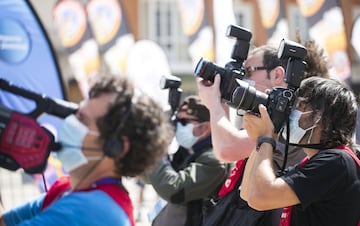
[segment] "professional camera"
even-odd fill
[[[12,110],[0,104],[0,167],[15,171],[20,168],[24,169],[25,172],[30,174],[41,173],[45,170],[47,159],[51,150],[58,150],[59,148],[54,141],[54,136],[47,130],[39,125],[36,120],[41,114],[46,113],[62,118],[64,118],[70,114],[76,112],[78,108],[77,104],[58,99],[54,99],[35,93],[14,85],[4,79],[0,79],[0,89],[26,98],[35,102],[37,107],[26,115]]]
[[[250,86],[247,82],[239,80],[237,81],[239,85],[232,94],[232,101],[228,104],[236,109],[240,109],[256,113],[258,113],[258,105],[261,104],[265,105],[274,125],[276,134],[279,132],[283,124],[287,119],[294,101],[294,93],[299,87],[302,80],[303,80],[306,63],[304,59],[307,53],[307,51],[305,47],[295,42],[283,39],[280,44],[278,51],[278,58],[283,59],[288,59],[286,71],[286,81],[288,88],[276,87],[271,90],[269,94],[266,94],[256,90],[254,87]]]
[[[180,87],[182,82],[181,79],[181,78],[171,75],[163,75],[160,81],[160,88],[163,89],[169,89],[168,100],[168,102],[171,108],[171,118],[173,118],[177,108],[179,107],[182,91],[183,90],[178,87]]]
[[[236,42],[233,48],[231,56],[235,61],[231,61],[226,64],[224,68],[221,67],[205,59],[201,58],[197,64],[194,71],[195,75],[200,77],[206,80],[213,82],[216,74],[220,74],[221,78],[220,87],[221,97],[226,100],[230,101],[233,92],[237,85],[236,79],[241,79],[244,77],[245,71],[243,67],[243,63],[247,57],[250,45],[250,40],[253,34],[248,30],[244,28],[232,25],[227,28],[226,36],[236,38]]]

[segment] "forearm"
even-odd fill
[[[223,109],[218,108],[212,111],[210,121],[211,122],[212,140],[215,152],[216,157],[222,161],[231,162],[248,157],[253,149],[255,148],[255,142],[249,138],[245,130],[239,130],[231,123]]]
[[[248,200],[249,190],[249,179],[252,175],[251,174],[251,170],[254,164],[254,163],[256,156],[256,152],[254,151],[252,151],[246,163],[244,171],[240,189],[240,197],[246,201]]]
[[[273,169],[272,158],[273,147],[267,143],[263,143],[258,151],[254,155],[253,163],[251,167],[249,167],[249,171],[247,172],[248,186],[247,190],[248,194],[247,195],[248,201],[250,205],[262,210],[266,208],[268,200],[272,200],[271,195],[272,197],[272,189],[276,179],[276,177]]]
[[[169,201],[170,197],[176,192],[177,187],[177,183],[179,176],[177,172],[172,168],[169,162],[163,159],[158,164],[154,170],[148,175],[147,176],[145,181],[151,184],[156,192],[160,195],[159,196],[168,201]]]

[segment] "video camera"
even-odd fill
[[[288,85],[288,88],[277,87],[273,88],[269,94],[262,93],[244,81],[238,80],[239,85],[232,94],[232,99],[230,105],[235,108],[253,112],[254,113],[258,113],[258,105],[261,104],[265,105],[273,123],[275,128],[275,132],[278,133],[289,116],[291,108],[295,99],[294,94],[299,87],[302,80],[303,80],[306,63],[304,59],[307,53],[307,51],[305,47],[295,42],[283,39],[280,43],[278,51],[278,59],[288,59],[286,71],[286,78],[285,80]]]
[[[228,37],[232,37],[236,38],[236,41],[232,51],[231,57],[235,61],[231,61],[226,64],[224,68],[212,63],[205,59],[201,58],[198,63],[194,71],[195,75],[212,82],[214,81],[214,78],[217,73],[221,75],[220,90],[222,99],[229,101],[231,100],[233,92],[238,85],[236,81],[238,79],[242,79],[245,74],[245,70],[243,67],[243,63],[247,58],[248,53],[250,45],[250,41],[252,34],[249,30],[235,25],[231,25],[227,27],[226,36]]]
[[[52,148],[56,149],[54,146],[54,136],[47,130],[39,125],[36,120],[41,114],[46,113],[62,118],[76,112],[78,108],[77,104],[58,99],[53,99],[16,86],[10,83],[6,80],[0,78],[0,89],[24,97],[33,101],[36,103],[36,108],[31,112],[27,114],[23,114],[12,110],[0,104],[0,167],[14,171],[20,168],[23,168],[25,172],[30,174],[41,173],[45,170],[47,159]]]

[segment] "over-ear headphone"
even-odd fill
[[[113,158],[117,157],[123,150],[124,147],[122,138],[119,135],[120,130],[124,128],[123,127],[125,123],[128,119],[131,112],[132,107],[130,104],[130,106],[126,112],[125,113],[119,124],[116,128],[113,135],[111,137],[104,145],[103,149],[106,156]]]
[[[114,158],[120,154],[122,152],[123,148],[123,143],[121,139],[116,136],[118,134],[115,134],[106,144],[105,142],[104,149],[104,154],[109,157]]]

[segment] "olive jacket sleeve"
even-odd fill
[[[223,163],[216,159],[212,149],[204,152],[195,159],[195,161],[189,163],[188,166],[176,172],[171,166],[170,162],[163,160],[158,164],[150,175],[148,175],[148,179],[159,196],[169,202],[176,203],[185,203],[193,200],[204,199],[212,195],[215,195],[227,177],[229,168],[228,164]]]

